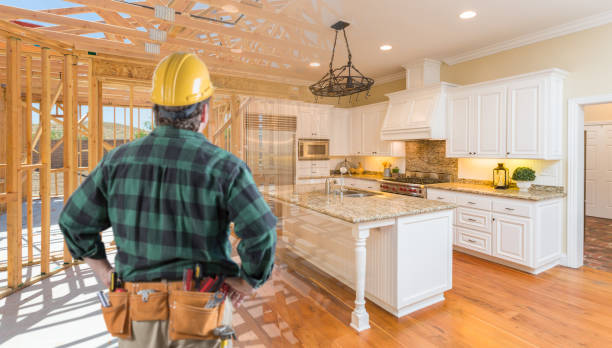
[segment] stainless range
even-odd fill
[[[380,185],[381,191],[386,192],[411,196],[425,198],[426,194],[426,190],[425,185],[430,184],[451,182],[452,176],[453,175],[441,173],[413,172],[406,172],[406,175],[395,178],[384,178]]]

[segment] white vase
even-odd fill
[[[516,181],[517,187],[518,187],[520,192],[528,192],[529,188],[531,187],[532,183],[531,181]]]

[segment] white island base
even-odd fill
[[[452,288],[452,225],[454,210],[447,210],[359,223],[351,223],[282,201],[276,201],[283,206],[281,216],[282,232],[279,232],[279,238],[284,245],[322,270],[336,278],[356,291],[355,307],[350,325],[358,332],[369,328],[369,316],[365,308],[364,296],[398,318],[438,302],[444,300],[444,292]]]

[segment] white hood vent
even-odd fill
[[[382,140],[394,141],[424,139],[445,139],[446,135],[446,107],[447,91],[456,86],[440,81],[440,62],[429,59],[425,59],[416,64],[403,66],[406,70],[406,81],[407,89],[386,95],[389,99],[389,104],[381,132]]]

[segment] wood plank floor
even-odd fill
[[[248,301],[235,313],[234,324],[240,340],[237,346],[244,347],[438,347],[612,347],[612,274],[586,267],[578,270],[558,267],[537,276],[526,274],[458,252],[454,253],[453,289],[446,293],[446,301],[398,319],[371,303],[367,304],[372,328],[359,334],[348,326],[354,298],[354,292],[334,279],[319,271],[307,262],[279,246],[276,268],[270,281],[262,287],[257,297]]]

